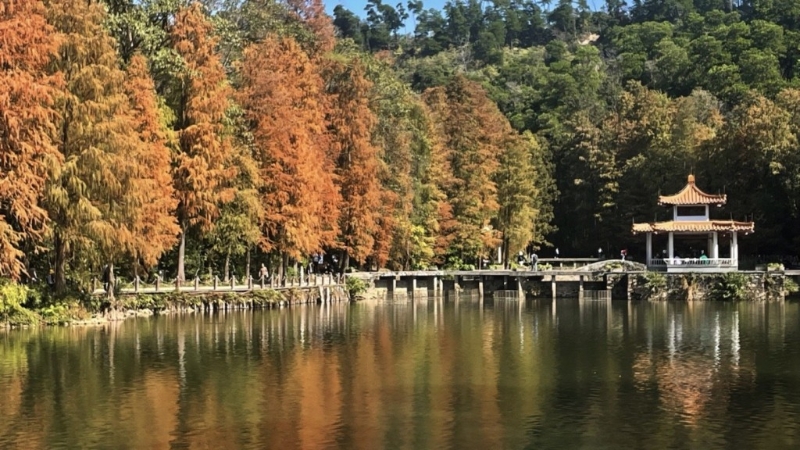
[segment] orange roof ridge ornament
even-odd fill
[[[686,185],[681,191],[676,194],[667,196],[659,196],[659,205],[666,206],[666,205],[677,206],[702,205],[716,205],[720,206],[725,204],[727,199],[725,194],[719,195],[708,194],[697,187],[694,174],[689,174]]]

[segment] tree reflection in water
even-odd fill
[[[0,448],[96,447],[133,448],[199,447],[316,448],[334,447],[363,448],[585,447],[644,448],[743,445],[778,447],[796,445],[800,430],[800,317],[797,304],[636,303],[576,300],[529,300],[521,304],[516,298],[485,298],[466,293],[455,298],[314,306],[253,313],[231,313],[137,319],[95,328],[56,328],[0,332]]]

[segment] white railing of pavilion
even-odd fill
[[[697,258],[656,258],[650,260],[648,265],[651,267],[675,267],[698,268],[732,267],[737,266],[737,261],[731,258],[709,258],[705,259]]]

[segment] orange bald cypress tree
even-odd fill
[[[230,140],[224,133],[224,118],[232,91],[227,82],[224,68],[216,51],[217,41],[212,35],[213,26],[204,13],[200,4],[195,2],[190,6],[179,11],[170,34],[173,47],[184,60],[185,70],[180,74],[168,97],[177,116],[175,127],[178,133],[180,149],[174,163],[173,178],[178,202],[177,213],[181,234],[178,262],[178,279],[185,280],[184,261],[187,229],[195,225],[207,232],[213,228],[213,221],[219,214],[219,204],[232,200],[234,191],[226,187],[224,181],[235,176],[235,170],[230,170],[228,163],[231,146]]]
[[[154,265],[162,253],[173,246],[180,231],[174,213],[177,203],[171,177],[171,154],[167,144],[167,131],[163,126],[154,84],[149,72],[146,57],[137,54],[133,56],[128,67],[125,88],[133,109],[135,125],[143,143],[132,156],[139,164],[138,182],[142,205],[141,211],[138,215],[133,228],[135,241],[134,245],[136,256],[147,266]]]
[[[347,268],[351,257],[362,264],[373,251],[376,233],[384,230],[378,227],[379,212],[382,196],[378,177],[379,159],[378,150],[371,141],[372,131],[378,120],[370,109],[369,98],[372,85],[366,78],[363,64],[357,58],[344,62],[332,61],[325,75],[332,102],[328,119],[330,124],[332,153],[337,155],[337,167],[338,183],[342,197],[339,225],[340,230],[339,243],[344,252],[343,267]],[[389,233],[382,232],[380,238],[389,241]],[[381,263],[385,262],[386,256],[382,254]]]
[[[55,139],[65,162],[60,172],[48,181],[45,200],[53,231],[56,291],[62,292],[66,286],[66,270],[68,264],[106,263],[111,264],[119,257],[134,250],[136,243],[136,224],[144,202],[139,161],[132,156],[142,154],[144,144],[136,129],[136,122],[125,89],[126,77],[115,49],[115,43],[102,24],[106,17],[103,5],[82,0],[52,0],[48,12],[49,21],[65,35],[51,68],[64,76],[66,90],[58,98],[59,117]],[[81,258],[72,258],[72,254],[80,254]]]
[[[46,22],[44,5],[38,0],[0,0],[0,277],[18,278],[24,269],[18,244],[23,239],[38,240],[46,230],[48,225],[46,212],[39,203],[47,179],[60,165],[60,155],[51,138],[54,133],[54,97],[57,93],[58,78],[46,74],[46,66],[57,50],[58,37],[54,28]]]
[[[334,167],[332,157],[328,152],[329,140],[326,129],[323,82],[315,65],[292,38],[268,38],[246,50],[241,73],[242,85],[238,98],[244,108],[253,133],[255,148],[254,155],[259,165],[264,185],[261,190],[265,210],[263,229],[265,238],[261,246],[267,251],[276,251],[282,255],[284,266],[290,257],[297,259],[335,243],[337,232],[339,194],[334,184]]]
[[[291,10],[302,23],[304,23],[312,35],[311,41],[303,47],[309,52],[312,58],[329,52],[333,50],[336,44],[336,40],[335,27],[330,16],[325,11],[325,6],[322,0],[287,0],[287,3]]]

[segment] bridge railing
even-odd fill
[[[591,264],[602,260],[599,258],[541,258],[537,261],[539,265],[548,264],[554,268],[576,268]]]
[[[221,280],[216,275],[210,284],[202,283],[198,276],[193,280],[181,281],[177,279],[168,281],[157,278],[151,283],[147,283],[137,277],[130,283],[126,283],[117,290],[123,294],[182,292],[232,292],[271,288],[292,288],[339,285],[344,283],[344,275],[338,274],[303,274],[291,276],[285,276],[281,278],[277,276],[255,279],[251,276],[244,280],[237,280],[235,276],[231,277],[227,280]],[[92,280],[92,294],[97,295],[105,292],[96,278]],[[122,284],[117,282],[118,287]]]

